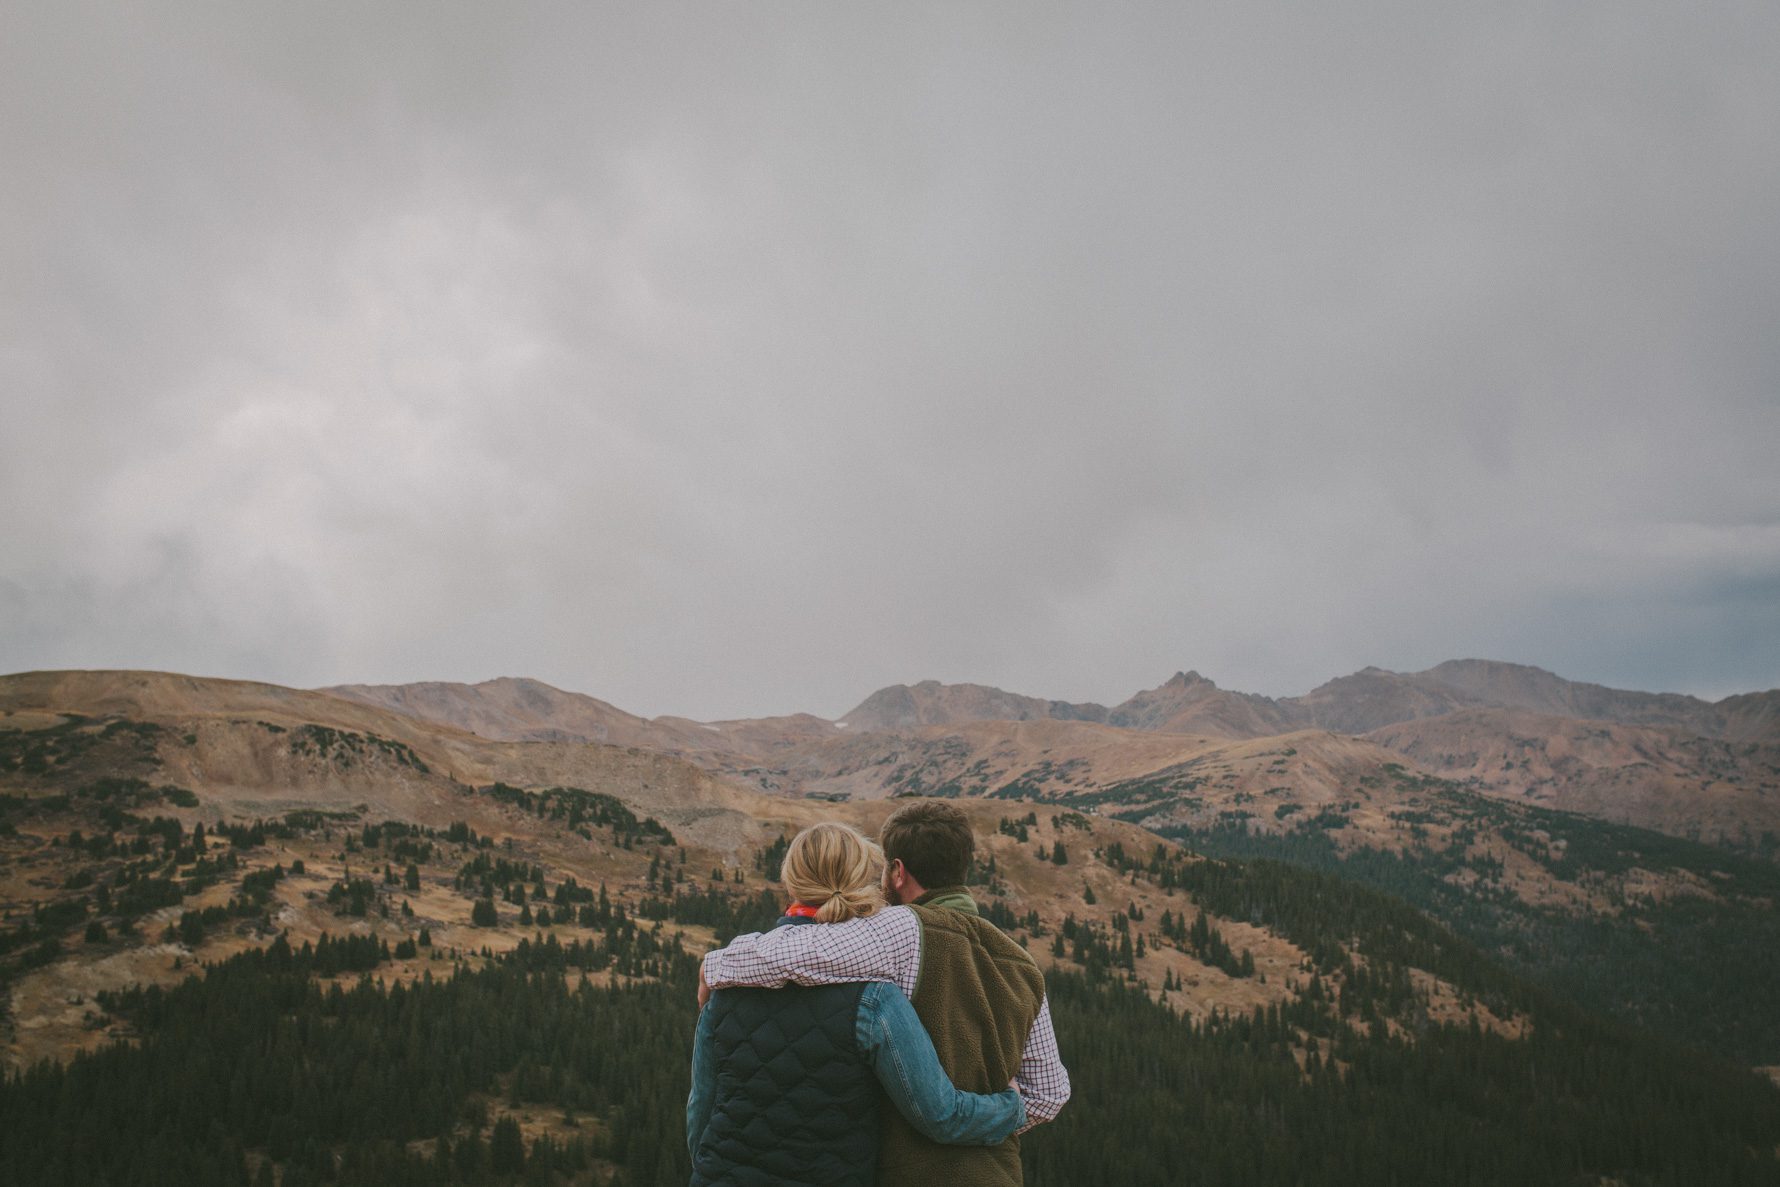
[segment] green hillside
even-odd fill
[[[1446,844],[1409,844],[1402,850],[1338,843],[1339,819],[1332,828],[1311,824],[1283,834],[1252,831],[1239,822],[1207,829],[1170,828],[1163,832],[1200,852],[1226,857],[1269,858],[1386,892],[1440,921],[1512,970],[1581,1006],[1654,1030],[1681,1042],[1750,1066],[1780,1062],[1780,865],[1661,834],[1566,813],[1498,804],[1478,796],[1442,792],[1433,811],[1461,821],[1461,837],[1486,831],[1535,861],[1554,878],[1592,893],[1603,901],[1599,910],[1575,910],[1528,900],[1496,879],[1466,839]],[[1629,872],[1649,875],[1666,893],[1627,893],[1621,888]]]

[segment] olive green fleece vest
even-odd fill
[[[932,1039],[941,1063],[959,1089],[988,1094],[1006,1089],[1018,1068],[1025,1041],[1042,1005],[1044,988],[1042,975],[1027,951],[977,914],[976,904],[961,886],[928,891],[912,906],[921,924],[921,958],[912,1004]],[[1021,1187],[1020,1139],[1013,1137],[995,1147],[939,1145],[921,1136],[894,1109],[884,1109],[877,1182],[898,1187]]]

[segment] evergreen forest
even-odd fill
[[[1102,964],[1052,972],[1048,990],[1075,1097],[1060,1119],[1023,1139],[1028,1183],[1411,1184],[1780,1184],[1780,1090],[1736,1067],[1587,1013],[1522,980],[1400,900],[1276,862],[1177,862],[1161,849],[1146,862],[1112,853],[1135,876],[1174,880],[1221,913],[1243,912],[1315,943],[1303,994],[1290,1005],[1192,1022]],[[690,1172],[682,1133],[697,960],[664,925],[678,914],[715,916],[711,895],[654,899],[648,920],[612,906],[582,940],[539,934],[505,955],[436,953],[441,975],[385,985],[372,976],[389,953],[373,946],[292,947],[284,938],[209,966],[172,988],[137,988],[101,1002],[139,1036],[61,1064],[42,1063],[0,1084],[0,1181],[24,1187],[53,1184],[160,1185],[531,1183],[683,1184]],[[1452,978],[1489,1003],[1533,1020],[1524,1038],[1418,1018],[1402,972],[1412,963]],[[512,1111],[543,1106],[577,1136],[526,1138]],[[762,927],[774,912],[769,894],[732,903],[725,930]],[[1355,946],[1369,953],[1364,976],[1351,961]]]

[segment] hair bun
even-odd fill
[[[875,846],[856,830],[838,822],[824,822],[804,830],[791,840],[781,867],[781,880],[797,901],[817,908],[815,918],[822,923],[835,923],[872,914],[884,903],[877,882],[877,866],[882,856]]]
[[[834,893],[818,908],[816,919],[822,923],[836,923],[873,914],[882,904],[881,895],[875,887],[856,887]]]

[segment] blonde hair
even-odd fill
[[[796,901],[817,908],[816,920],[823,923],[836,923],[872,914],[885,904],[878,881],[883,851],[857,830],[839,822],[824,822],[803,830],[790,841],[781,869],[780,879]]]

